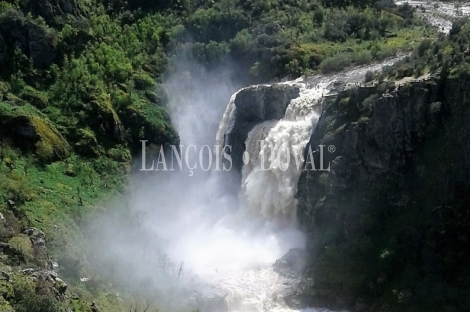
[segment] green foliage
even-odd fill
[[[236,60],[235,74],[246,78],[248,72],[254,80],[262,79],[267,80],[288,75],[296,76],[320,69],[319,65],[323,60],[344,52],[346,46],[362,54],[353,57],[351,64],[363,64],[374,59],[381,59],[396,52],[403,44],[391,49],[385,43],[392,34],[405,42],[412,42],[412,37],[406,30],[418,29],[419,22],[408,15],[405,20],[397,16],[398,8],[384,0],[380,5],[372,6],[376,1],[368,3],[351,1],[326,2],[322,5],[302,0],[287,3],[279,0],[267,2],[261,1],[233,1],[227,0],[199,6],[187,19],[183,19],[184,32],[176,38],[174,43],[185,50],[202,64],[209,67],[227,64],[227,60]],[[318,45],[313,59],[308,52],[299,49],[306,45]],[[325,49],[331,42],[337,43],[339,47]],[[366,52],[374,44],[376,48],[375,52],[370,54]]]
[[[24,236],[15,236],[8,241],[8,244],[14,248],[18,253],[22,254],[22,258],[23,258],[25,262],[32,262],[34,258],[33,251],[33,247],[29,238],[30,237]]]
[[[175,51],[197,61],[207,70],[232,63],[230,75],[244,82],[265,81],[290,75],[296,76],[320,70],[326,73],[390,56],[403,47],[416,45],[415,39],[425,36],[421,24],[411,16],[409,8],[398,8],[385,2],[374,7],[376,1],[242,0],[153,1],[141,0],[73,0],[70,8],[60,1],[0,0],[0,185],[0,199],[16,201],[15,211],[5,214],[11,229],[0,234],[16,248],[21,261],[31,264],[38,259],[27,238],[18,234],[22,226],[35,226],[45,232],[50,254],[63,265],[62,273],[73,282],[77,281],[80,273],[88,267],[82,256],[86,239],[80,228],[86,216],[105,195],[117,196],[123,191],[132,158],[140,151],[140,140],[145,139],[158,146],[178,142],[178,137],[171,125],[165,106],[165,94],[158,85],[162,83],[163,75],[177,68]],[[66,303],[57,304],[56,300],[39,292],[28,282],[25,287],[8,288],[6,296],[16,311],[53,312]],[[96,302],[109,311],[129,310],[113,298],[101,298]],[[89,311],[88,305],[73,299],[68,305],[75,311]],[[444,59],[461,51],[453,48],[441,51]],[[362,240],[354,243],[362,251],[370,243]],[[423,56],[430,55],[431,47],[423,48]],[[83,290],[84,296],[91,300],[90,294]],[[465,27],[461,27],[453,33],[461,33]]]
[[[22,295],[22,300],[15,304],[13,306],[16,312],[61,312],[61,309],[55,301],[49,297],[44,295],[40,296],[36,295],[32,293],[26,293]]]
[[[339,71],[347,67],[351,64],[352,60],[352,54],[350,53],[342,53],[340,54],[335,55],[337,56],[327,58],[323,60],[320,66],[322,73],[329,73],[335,71]]]
[[[451,33],[448,37],[441,35],[437,40],[433,41],[426,39],[422,41],[416,48],[413,54],[399,62],[385,71],[385,76],[389,76],[397,78],[402,78],[408,76],[414,76],[418,77],[428,73],[436,73],[443,70],[452,69],[449,74],[454,77],[467,72],[469,68],[470,59],[468,47],[470,43],[470,22],[465,17],[454,22]]]
[[[59,312],[57,304],[54,300],[49,297],[45,296],[38,296],[36,292],[36,286],[34,282],[30,279],[19,274],[13,274],[12,278],[13,282],[11,285],[11,292],[9,292],[9,296],[7,297],[15,311],[28,311],[43,312]]]

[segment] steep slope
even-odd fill
[[[466,243],[469,226],[468,213],[469,165],[468,160],[469,136],[467,119],[469,114],[467,60],[457,53],[439,57],[442,50],[458,49],[468,41],[468,22],[456,22],[451,31],[451,36],[438,42],[401,63],[397,64],[391,72],[410,64],[421,67],[437,56],[434,62],[440,73],[424,81],[416,81],[396,87],[392,81],[378,86],[343,92],[329,103],[317,126],[309,144],[315,149],[320,144],[336,146],[335,154],[326,154],[331,164],[331,172],[322,173],[307,171],[302,174],[299,184],[299,220],[310,235],[308,252],[310,257],[305,275],[315,281],[306,286],[300,301],[356,311],[465,311],[469,309],[468,300],[469,251]]]
[[[101,309],[115,311],[126,309],[115,296],[102,296],[105,283],[87,262],[94,252],[87,250],[87,240],[81,229],[95,212],[101,210],[100,203],[113,197],[116,201],[106,205],[127,211],[120,199],[125,190],[132,160],[141,150],[140,140],[145,139],[152,148],[178,142],[178,136],[171,125],[166,109],[166,97],[161,84],[166,74],[181,70],[176,64],[181,54],[202,64],[198,69],[184,68],[182,75],[191,79],[205,77],[206,71],[235,61],[236,66],[228,66],[233,77],[242,77],[242,83],[249,81],[266,81],[318,70],[328,72],[386,57],[416,44],[414,37],[432,36],[432,32],[412,16],[410,7],[397,7],[390,3],[378,7],[358,1],[315,2],[305,1],[136,1],[61,0],[32,1],[0,0],[0,176],[3,222],[1,237],[3,254],[1,267],[7,276],[2,283],[3,305],[30,311],[34,307],[48,306],[51,312],[58,306],[79,311],[87,310],[95,296]],[[55,273],[48,270],[58,270],[70,285],[67,292]],[[136,216],[125,215],[126,225],[136,226]]]

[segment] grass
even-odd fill
[[[7,165],[4,160],[0,167],[0,196],[5,202],[13,197],[31,225],[42,229],[46,234],[51,245],[53,255],[58,255],[60,246],[73,245],[76,254],[82,252],[84,238],[79,227],[80,220],[85,213],[90,210],[91,205],[98,203],[101,199],[114,193],[118,193],[122,189],[125,178],[124,164],[102,158],[90,160],[81,158],[74,155],[67,158],[44,166],[34,165],[35,160],[29,156],[22,155],[18,150],[9,150],[9,158],[13,165]],[[107,174],[102,174],[101,170],[109,170]],[[3,211],[7,208],[4,204]]]

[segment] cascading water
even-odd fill
[[[324,98],[337,92],[339,88],[348,88],[363,82],[366,71],[378,71],[404,57],[400,56],[380,63],[356,68],[325,77],[315,76],[275,85],[264,85],[263,88],[290,87],[298,91],[275,118],[262,118],[248,128],[243,139],[248,160],[241,170],[241,183],[235,187],[227,182],[227,176],[200,172],[189,178],[187,172],[160,172],[144,177],[138,176],[130,197],[129,211],[137,218],[138,229],[121,227],[122,219],[107,217],[106,222],[96,222],[94,254],[102,253],[102,271],[130,289],[149,296],[159,293],[157,301],[165,305],[165,310],[176,311],[198,309],[202,312],[281,312],[294,311],[286,305],[285,298],[296,289],[299,277],[287,277],[274,271],[273,264],[292,248],[304,248],[306,238],[296,227],[296,199],[297,185],[303,165],[303,152],[325,103]],[[218,127],[216,142],[222,146],[226,134],[230,132],[237,115],[237,100],[242,93],[251,87],[243,89],[233,95],[219,125],[217,121],[222,114],[220,103],[228,98],[236,88],[220,83],[226,75],[222,73],[218,76],[211,75],[202,83],[176,75],[176,81],[167,81],[171,118],[181,137],[181,145],[213,145],[213,137]],[[196,163],[194,153],[190,164]],[[312,308],[304,311],[320,311]]]
[[[308,141],[313,126],[319,116],[317,107],[321,107],[322,95],[327,91],[320,83],[317,88],[309,89],[305,83],[291,82],[301,90],[299,97],[291,101],[286,110],[285,117],[278,121],[266,121],[256,126],[248,135],[245,148],[250,160],[243,168],[241,190],[239,196],[241,207],[240,214],[245,221],[259,219],[261,226],[272,227],[276,230],[270,235],[273,244],[278,245],[277,240],[290,233],[295,233],[296,224],[295,215],[295,196],[303,162],[303,150]],[[226,300],[230,312],[290,311],[282,297],[283,291],[290,285],[294,285],[296,280],[281,277],[273,271],[272,265],[275,259],[262,265],[248,266],[242,271],[235,271],[215,281],[218,286],[228,292]],[[223,136],[235,116],[235,94],[231,99],[223,118],[216,139],[219,143],[223,140]],[[302,247],[303,242],[301,236],[296,243],[281,251],[285,252],[291,247]],[[280,250],[276,245],[275,249]]]
[[[364,75],[367,71],[379,71],[384,66],[391,65],[404,56],[400,56],[381,63],[356,68],[340,74],[324,77],[316,76],[283,83],[300,89],[299,96],[289,102],[283,117],[279,120],[267,120],[258,124],[248,133],[245,145],[245,164],[242,169],[241,188],[239,194],[240,206],[238,214],[246,223],[258,219],[261,224],[268,224],[276,229],[271,234],[273,245],[277,245],[277,240],[283,237],[283,230],[288,229],[291,233],[296,231],[296,198],[297,186],[304,162],[303,153],[324,105],[325,97],[336,92],[339,84],[346,88],[362,83]],[[226,300],[229,312],[294,311],[286,306],[283,296],[289,288],[294,287],[299,280],[279,276],[272,268],[273,262],[262,265],[246,265],[243,270],[233,271],[210,282],[227,292]],[[220,125],[215,139],[221,145],[225,136],[230,130],[236,116],[236,97],[243,89],[232,96]],[[303,243],[300,236],[296,244],[292,244],[292,240],[286,239],[292,245],[282,247],[284,252],[289,248],[302,247]],[[304,311],[318,311],[313,308]]]
[[[97,242],[94,253],[103,252],[103,272],[110,270],[113,277],[130,288],[155,296],[155,287],[161,295],[156,300],[166,303],[165,311],[178,311],[198,309],[202,312],[280,312],[295,311],[288,307],[285,299],[296,291],[300,277],[277,273],[272,265],[291,249],[305,247],[305,237],[296,225],[296,199],[297,185],[303,165],[303,152],[324,105],[324,98],[336,92],[339,87],[347,88],[363,81],[365,72],[379,70],[401,58],[395,58],[382,63],[349,70],[336,75],[324,77],[316,76],[269,86],[244,88],[233,95],[224,114],[220,111],[220,99],[227,99],[234,88],[217,88],[222,94],[198,92],[203,87],[194,86],[189,94],[182,94],[180,81],[176,81],[168,94],[176,94],[174,103],[170,101],[170,111],[181,136],[181,144],[212,144],[214,133],[218,129],[216,140],[221,145],[237,117],[237,99],[250,88],[257,94],[271,88],[275,90],[297,90],[286,98],[282,111],[276,110],[276,121],[268,118],[251,125],[243,139],[250,159],[241,169],[241,182],[236,188],[226,182],[232,173],[202,172],[189,177],[187,171],[149,173],[145,179],[139,176],[131,196],[129,207],[138,218],[139,228],[127,230],[119,225],[119,221],[106,224],[97,223]],[[223,115],[220,125],[213,123]],[[268,102],[277,99],[267,96]],[[312,308],[304,311],[320,311]],[[183,110],[187,105],[192,110]],[[181,97],[188,103],[181,103]],[[190,163],[196,163],[192,157]]]
[[[287,108],[284,118],[278,121],[266,121],[258,125],[249,133],[246,143],[246,152],[249,156],[249,162],[245,164],[242,171],[241,198],[246,204],[247,209],[254,210],[267,219],[287,217],[289,219],[295,219],[295,196],[297,189],[297,184],[303,164],[303,150],[309,139],[312,128],[319,116],[315,107],[321,107],[323,95],[327,90],[324,85],[318,84],[314,89],[307,89],[305,84],[295,84],[300,87],[300,96],[292,101]]]

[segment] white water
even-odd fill
[[[376,71],[399,60],[402,56],[377,64],[364,66],[326,77],[316,76],[285,83],[298,86],[301,92],[299,97],[291,102],[282,120],[268,121],[257,126],[250,132],[246,145],[251,158],[249,163],[243,167],[238,206],[226,184],[225,177],[198,175],[190,179],[185,173],[166,176],[160,173],[154,176],[150,182],[144,180],[132,197],[132,209],[146,213],[140,229],[148,231],[148,236],[137,235],[133,236],[109,226],[109,233],[100,233],[99,240],[107,245],[99,245],[96,250],[106,250],[110,263],[124,263],[130,266],[119,266],[120,272],[128,282],[128,273],[140,281],[151,277],[154,284],[172,289],[180,287],[188,290],[189,295],[185,297],[178,294],[168,298],[176,310],[181,309],[178,305],[184,298],[201,297],[224,300],[224,308],[207,307],[200,312],[283,312],[294,311],[286,306],[283,297],[286,291],[294,287],[297,281],[279,276],[272,268],[273,263],[290,249],[304,247],[305,238],[296,225],[296,202],[295,197],[301,167],[295,162],[296,156],[300,165],[304,162],[300,157],[316,121],[322,110],[325,96],[335,91],[335,82],[342,81],[346,83],[345,87],[351,87],[362,82],[367,71]],[[217,87],[206,90],[201,86],[194,86],[195,92],[187,95],[177,80],[169,93],[181,96],[170,105],[173,122],[181,136],[182,144],[213,144],[205,140],[209,135],[212,139],[218,125],[210,124],[222,115],[218,99],[230,97],[227,91]],[[216,141],[220,144],[236,112],[234,93],[218,127]],[[289,148],[291,158],[285,171],[270,156],[277,155],[283,145]],[[163,274],[158,273],[156,261],[163,254],[172,261],[163,265]],[[274,145],[273,154],[267,147],[256,144],[261,139]],[[261,171],[261,155],[266,158],[266,167],[273,165],[269,170]],[[216,79],[203,85],[218,85]],[[180,278],[179,263],[185,264]],[[312,308],[303,311],[322,311]],[[281,158],[281,164],[287,163],[285,158]],[[198,307],[190,302],[189,307]],[[210,106],[209,101],[218,104]],[[145,239],[154,236],[159,239]],[[177,278],[167,278],[171,274]]]
[[[432,25],[437,27],[440,31],[444,33],[448,33],[452,27],[452,23],[456,18],[470,15],[470,3],[463,3],[459,6],[455,6],[454,3],[447,3],[436,1],[418,1],[412,0],[410,1],[396,1],[397,5],[403,4],[407,2],[410,6],[417,8],[417,14],[423,17],[426,21]],[[421,8],[425,9],[424,14],[421,9]]]
[[[401,55],[381,63],[358,67],[348,71],[326,77],[314,76],[306,79],[302,78],[286,83],[300,87],[300,96],[289,104],[284,117],[280,120],[266,121],[254,127],[248,135],[245,145],[250,161],[242,168],[242,179],[239,197],[246,215],[260,217],[265,220],[281,221],[283,227],[296,229],[296,201],[295,196],[303,162],[302,154],[314,127],[323,109],[324,97],[334,90],[334,82],[343,81],[346,88],[361,84],[367,71],[379,72],[384,66],[389,66],[406,56]],[[228,291],[227,301],[230,312],[282,312],[293,311],[286,306],[282,297],[283,290],[295,285],[296,281],[283,278],[273,271],[270,265],[247,268],[243,270],[233,271],[228,275],[215,281],[219,288]],[[457,12],[452,4],[418,1],[406,1],[413,6],[422,6],[426,8],[426,13],[419,13],[431,24],[438,27],[440,31],[448,33],[451,28],[453,19],[457,16],[470,15],[470,4],[463,4]],[[220,125],[216,138],[218,143],[222,144],[224,136],[236,112],[235,100],[237,94],[233,94]],[[314,312],[327,310],[310,308],[302,311]],[[287,152],[280,151],[289,151],[290,160],[287,159]],[[400,1],[396,3],[401,5],[404,1]],[[263,145],[258,144],[262,139]]]
[[[246,204],[247,208],[258,213],[266,219],[279,219],[284,218],[295,223],[295,216],[297,184],[299,179],[304,161],[303,156],[303,151],[310,137],[312,128],[319,116],[316,111],[320,110],[323,99],[322,95],[328,92],[325,84],[317,84],[313,89],[308,89],[305,84],[296,83],[300,88],[300,96],[292,101],[287,108],[284,118],[278,121],[267,121],[258,125],[249,133],[246,143],[246,151],[250,157],[250,162],[245,165],[242,170],[241,198]]]
[[[276,252],[264,254],[265,261],[260,261],[264,256],[256,254],[257,262],[246,262],[242,269],[227,270],[224,275],[214,274],[206,281],[227,292],[226,301],[230,312],[279,312],[294,311],[287,307],[282,297],[286,289],[294,287],[297,281],[283,278],[272,270],[273,256],[282,250],[285,252],[290,248],[303,246],[303,238],[296,230],[296,198],[297,186],[304,160],[303,152],[322,110],[325,97],[335,92],[337,82],[342,80],[344,89],[361,84],[367,71],[380,71],[383,66],[391,65],[405,56],[400,56],[385,61],[379,64],[358,67],[342,73],[328,76],[316,76],[283,83],[299,87],[300,91],[299,97],[291,101],[286,110],[285,115],[281,120],[271,120],[260,123],[251,130],[245,143],[246,151],[249,155],[249,162],[245,164],[242,170],[241,190],[239,194],[240,206],[237,215],[243,223],[252,224],[257,222],[264,229],[269,228],[266,233],[270,242],[259,250],[271,250]],[[234,93],[222,118],[216,137],[217,144],[222,144],[224,136],[236,115],[235,99],[238,93]],[[310,308],[302,311],[327,311]],[[246,250],[247,255],[252,254],[254,250]],[[246,232],[246,239],[250,240],[250,233]],[[285,242],[280,249],[279,241]],[[286,158],[289,151],[290,160]],[[265,141],[262,146],[259,141]]]

